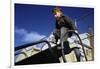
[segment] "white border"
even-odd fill
[[[72,66],[77,68],[84,65],[83,64],[85,65],[83,66],[90,67],[91,67],[92,64],[94,64],[94,62],[90,62],[80,63],[74,63],[60,64],[61,65],[57,64],[50,64],[36,65],[30,65],[18,66],[14,66],[14,47],[13,49],[14,42],[13,44],[14,38],[14,3],[30,4],[34,4],[47,5],[52,5],[67,6],[82,7],[86,7],[93,8],[96,6],[92,4],[94,4],[94,3],[90,1],[85,2],[83,1],[75,0],[71,0],[67,2],[64,0],[60,1],[54,0],[48,1],[50,0],[41,0],[43,1],[39,0],[13,0],[11,3],[11,38],[12,36],[11,41],[12,41],[11,44],[11,68],[15,68],[22,69],[22,68],[26,69],[29,68],[27,69],[32,68],[39,68],[37,69],[46,68],[44,69],[48,68],[48,65],[50,69],[52,68],[56,68],[57,66],[58,69],[62,68],[60,69],[65,68],[66,68],[66,67],[70,69],[71,67],[72,69]]]
[[[89,7],[93,6],[91,7],[95,7],[95,23],[94,21],[95,25],[94,23],[95,27],[95,61],[96,59],[95,63],[92,63],[86,62],[82,64],[83,63],[73,63],[61,64],[59,65],[60,64],[48,65],[37,65],[33,66],[35,65],[25,66],[13,67],[11,68],[20,69],[34,69],[32,68],[38,69],[42,69],[40,68],[47,69],[53,69],[51,68],[58,69],[81,69],[79,68],[84,69],[89,69],[87,68],[91,69],[89,68],[93,69],[97,69],[100,68],[100,54],[99,56],[100,50],[100,30],[99,32],[100,26],[100,4],[99,0],[33,0],[33,3],[42,3],[42,5],[44,1],[44,4],[52,4],[50,3],[60,4],[60,3],[69,6],[67,5],[71,6],[70,5],[83,7],[84,6]],[[3,69],[8,69],[8,68],[10,64],[10,59],[9,59],[11,54],[10,53],[10,39],[11,41],[10,34],[10,27],[11,27],[10,23],[11,25],[10,20],[11,16],[10,15],[10,0],[0,0],[0,68]],[[16,1],[14,0],[13,0],[14,2]],[[11,32],[13,33],[12,30]],[[19,0],[21,1],[23,0]],[[30,0],[26,0],[28,1]]]
[[[43,1],[39,0],[13,0],[14,3],[18,3],[27,4],[34,4],[47,5],[55,5],[64,6],[68,6],[81,7],[87,7],[91,8],[95,7],[94,3],[92,1],[86,0],[88,1],[84,0],[67,0],[69,1],[63,0],[62,1],[52,0],[48,1],[50,0],[41,0]]]
[[[10,23],[11,27],[10,29],[11,31],[11,48],[10,46],[11,50],[10,52],[11,54],[11,62],[10,67],[13,67],[14,65],[14,20],[15,22],[14,17],[14,2],[12,0],[11,5],[11,14],[10,12],[11,16],[11,25]]]
[[[27,0],[13,0],[11,3],[11,9],[12,7],[11,14],[11,31],[14,32],[14,4],[16,3],[29,4],[34,4],[47,5],[53,5],[66,6],[65,3],[65,2],[62,1],[60,4],[59,2],[55,1],[57,2],[54,1],[52,3],[52,1],[48,3],[47,1],[43,1],[37,0],[39,1]],[[74,3],[73,5],[72,2],[67,3],[69,2],[66,3],[67,5],[68,6],[81,7],[88,7],[93,8],[95,6],[91,5],[93,6],[89,5],[85,5],[83,6],[82,4],[78,4],[78,5]],[[11,61],[12,59],[11,63],[11,67],[14,67],[14,60],[13,62],[14,58],[14,49],[15,48],[11,47],[11,51],[12,49],[11,54],[12,54]],[[14,35],[14,33],[11,33],[12,36],[11,41],[13,41],[14,41],[14,37],[13,39]],[[12,42],[11,44],[13,47],[14,43]],[[57,4],[55,3],[58,2],[57,3]],[[29,66],[31,66],[30,64]],[[33,65],[32,64],[32,66],[33,66]]]

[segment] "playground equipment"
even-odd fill
[[[15,65],[20,65],[20,64],[24,65],[27,59],[27,62],[29,59],[29,62],[25,64],[31,63],[32,64],[47,63],[57,63],[55,62],[59,63],[60,61],[59,62],[59,57],[62,57],[63,62],[67,62],[67,59],[65,55],[71,54],[69,53],[72,51],[74,51],[75,57],[76,55],[77,62],[81,62],[80,58],[81,59],[80,53],[81,54],[78,47],[76,47],[70,48],[70,52],[66,54],[67,50],[64,48],[67,46],[62,46],[61,45],[61,44],[56,44],[58,45],[56,45],[52,47],[50,42],[46,40],[42,40],[35,42],[23,45],[15,48],[15,51],[24,50],[23,49],[31,47],[30,49],[34,46],[39,44],[44,43],[42,48],[40,49],[42,50],[36,50],[37,52],[36,53],[28,57],[27,54],[27,52],[24,52],[20,51],[20,53],[17,53],[15,52],[15,56],[20,56],[20,54],[22,54],[26,56],[26,57],[19,61],[15,62]],[[74,32],[76,36],[77,36],[79,40],[78,39],[78,44],[82,45],[80,46],[83,47],[83,49],[86,48],[91,49],[89,50],[93,49],[87,46],[82,43],[82,40],[89,38],[89,37],[82,39],[80,39],[80,36],[72,30],[70,30],[67,32],[66,31],[65,35],[63,35],[62,39],[63,40],[64,36],[67,34],[68,34],[68,32]],[[85,61],[88,61],[86,54],[86,50],[85,53],[83,52],[85,59]],[[48,48],[44,50],[42,49],[44,46],[48,46]],[[60,45],[60,47],[62,48],[59,50],[56,48],[59,46]],[[37,56],[35,55],[40,55],[38,57],[34,58],[34,56]],[[63,45],[63,41],[62,41],[60,43],[62,42],[62,44]],[[42,57],[42,55],[44,56],[46,57]],[[38,60],[41,59],[40,61]],[[78,50],[78,54],[77,52]],[[60,56],[59,54],[60,52]],[[58,57],[57,55],[58,53]],[[30,57],[32,56],[32,58]],[[31,62],[30,60],[31,58]],[[42,59],[43,58],[45,59]]]

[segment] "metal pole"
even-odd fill
[[[77,34],[74,30],[69,30],[62,36],[62,40],[65,38],[63,37],[67,35],[66,34],[70,33],[68,32],[73,32],[78,38],[80,42],[81,46],[82,44],[82,49],[86,60],[87,62],[87,59],[84,47],[81,39],[79,35],[78,36],[78,32]]]

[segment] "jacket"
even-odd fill
[[[65,27],[69,30],[76,30],[76,28],[73,21],[70,17],[66,16],[64,16],[60,17],[60,18],[56,20],[56,29],[59,29],[59,31],[61,27]],[[69,32],[68,36],[71,37],[72,36],[72,32]]]

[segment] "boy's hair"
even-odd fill
[[[62,12],[60,8],[57,7],[53,9],[52,12],[54,14],[56,14],[56,12]]]

